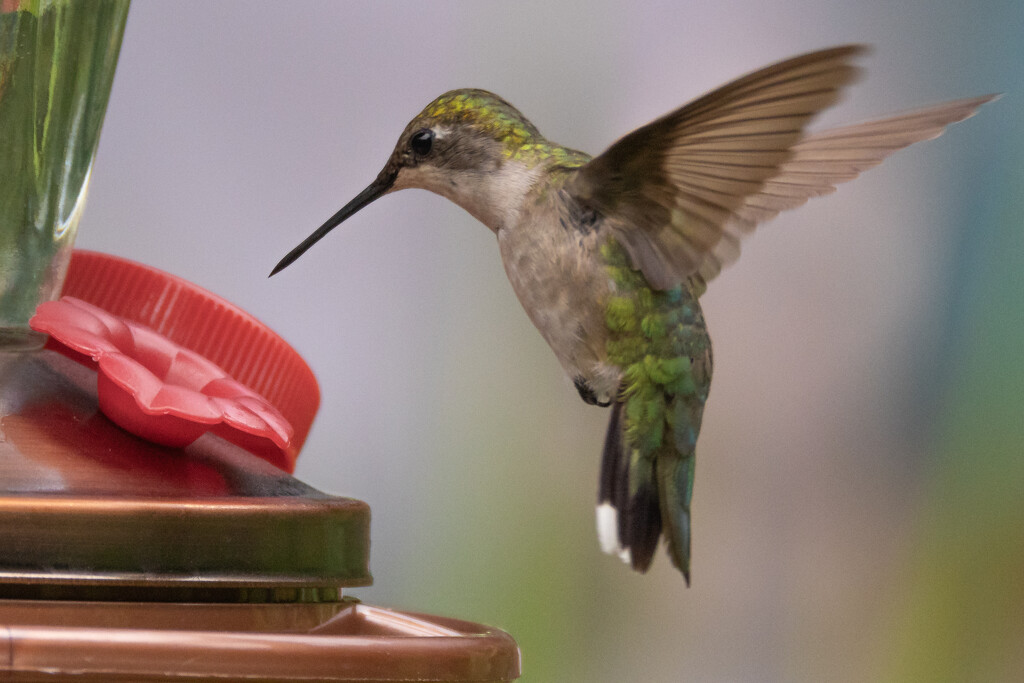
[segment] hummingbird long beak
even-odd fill
[[[397,174],[385,169],[371,184],[331,217],[315,231],[287,254],[274,268],[268,277],[272,276],[285,268],[297,259],[324,236],[352,215],[381,196],[389,191],[394,184]]]

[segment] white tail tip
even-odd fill
[[[630,550],[621,546],[619,542],[618,531],[618,512],[610,503],[605,502],[598,505],[596,511],[596,521],[598,537],[602,551],[608,554],[617,555],[624,563],[631,564],[631,554]]]

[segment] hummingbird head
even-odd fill
[[[477,89],[462,89],[448,92],[435,99],[406,126],[386,164],[374,181],[278,263],[270,275],[277,273],[295,260],[330,231],[356,212],[381,196],[401,189],[416,188],[428,190],[445,197],[461,206],[496,232],[518,205],[539,171],[538,162],[550,156],[544,151],[550,146],[536,128],[513,106],[493,93]]]

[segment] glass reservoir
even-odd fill
[[[87,192],[89,178],[117,62],[129,4],[128,0],[0,0],[0,345],[8,349],[41,347],[44,337],[29,330],[28,321],[39,303],[56,298],[61,288]]]

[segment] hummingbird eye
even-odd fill
[[[416,132],[411,136],[410,143],[410,147],[413,152],[420,156],[425,156],[430,153],[435,135],[433,131],[429,129],[423,129]]]

